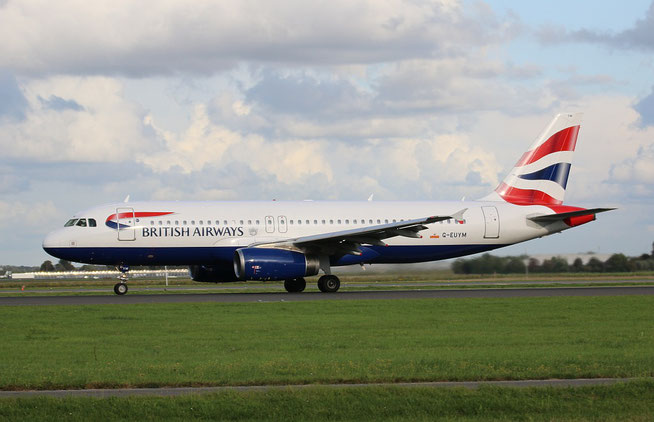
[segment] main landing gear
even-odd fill
[[[118,278],[120,282],[114,285],[114,290],[115,294],[119,295],[123,295],[127,293],[128,289],[127,285],[128,279],[128,275],[129,267],[125,265],[121,265],[116,268],[121,272]]]
[[[318,279],[318,287],[321,292],[328,293],[333,293],[339,290],[340,286],[340,281],[338,277],[334,275],[324,275]],[[284,286],[288,293],[298,293],[304,291],[306,287],[306,280],[303,278],[296,278],[294,279],[288,279],[284,281]]]
[[[340,281],[337,276],[328,274],[329,275],[324,275],[319,278],[318,283],[318,287],[322,293],[333,293],[337,291],[340,287]]]

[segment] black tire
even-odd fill
[[[128,289],[127,284],[125,283],[117,283],[116,285],[115,283],[114,290],[115,294],[119,295],[123,295],[127,293]]]
[[[284,286],[288,293],[298,293],[304,291],[306,287],[306,282],[304,278],[298,278],[294,279],[288,279],[284,281]]]
[[[338,277],[334,275],[325,275],[320,277],[318,281],[318,287],[321,292],[328,293],[333,293],[338,291],[340,287],[340,281]]]

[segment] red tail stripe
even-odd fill
[[[109,221],[116,218],[121,219],[132,218],[133,216],[137,218],[142,217],[152,217],[168,215],[173,214],[173,212],[136,212],[134,213],[130,212],[124,212],[117,214],[113,214],[108,217],[106,221]]]
[[[574,151],[576,145],[577,137],[580,126],[574,126],[562,130],[554,134],[545,142],[535,149],[530,151],[525,152],[516,165],[518,167],[533,163],[545,156],[555,152],[566,151]]]
[[[546,205],[561,205],[562,201],[556,199],[541,191],[535,190],[529,190],[512,187],[502,182],[495,191],[507,202],[517,205],[535,205],[539,204]]]

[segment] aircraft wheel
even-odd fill
[[[297,278],[295,279],[288,279],[284,281],[284,286],[286,290],[290,293],[296,293],[304,291],[306,287],[306,282],[304,278]]]
[[[327,293],[333,293],[339,290],[340,286],[340,281],[338,277],[334,275],[325,275],[320,277],[318,281],[318,287],[322,292]]]
[[[128,288],[126,283],[116,283],[114,287],[114,292],[118,295],[123,295],[127,293],[128,289]]]

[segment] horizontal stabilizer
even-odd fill
[[[614,210],[617,208],[594,208],[592,209],[587,209],[575,211],[561,213],[555,214],[541,215],[532,217],[528,217],[529,220],[536,222],[549,222],[562,221],[568,218],[584,216],[589,215],[593,215],[599,213]]]

